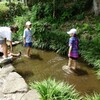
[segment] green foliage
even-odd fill
[[[85,8],[85,2],[87,1],[81,0],[76,0],[76,1],[73,6],[74,10],[74,14],[76,10],[77,13],[82,13]]]
[[[83,25],[83,29],[82,27],[83,31],[84,31],[88,30],[89,26],[89,24],[88,23],[84,23]]]
[[[31,21],[34,22],[36,20],[40,20],[40,19],[52,16],[52,4],[50,3],[45,3],[39,2],[39,3],[33,6],[32,9],[32,16]]]
[[[100,68],[100,62],[99,61],[100,57],[99,54],[100,56],[99,50],[100,52],[99,44],[100,46],[100,34],[96,34],[98,35],[92,38],[94,39],[89,40],[83,39],[85,40],[81,39],[80,48],[81,48],[80,52],[84,59],[90,63],[88,64],[93,64],[96,68]]]
[[[86,100],[100,100],[100,94],[95,93],[92,95],[85,95],[87,96],[83,99]]]
[[[5,4],[5,2],[0,2],[0,24],[6,22],[6,21],[5,18],[6,20],[6,16],[7,14],[9,9]]]
[[[85,17],[85,11],[90,9],[92,6],[89,5],[92,5],[92,0],[78,0],[74,1],[67,1],[65,2],[67,3],[63,4],[63,8],[62,6],[57,9],[62,13],[58,14],[61,15],[59,17],[61,18],[58,18],[62,20],[60,21],[65,21],[75,19],[79,20],[79,21],[84,19]],[[61,8],[61,12],[60,10]]]
[[[27,22],[30,18],[30,12],[28,12],[26,17],[26,15],[18,16],[17,15],[15,19],[14,17],[14,22],[19,28],[18,32],[16,33],[18,34],[13,34],[13,38],[12,36],[14,42],[14,40],[18,40],[22,41],[22,37],[25,26],[26,20]]]
[[[76,17],[77,21],[78,19],[79,21],[84,19],[85,17],[84,13],[77,15]]]
[[[65,32],[62,32],[58,30],[53,31],[54,30],[54,28],[51,24],[43,21],[38,21],[33,23],[33,26],[32,30],[33,28],[33,33],[36,40],[35,40],[33,44],[34,46],[35,47],[44,49],[48,49],[56,51],[57,53],[64,54],[66,53],[66,42],[67,38]],[[52,26],[53,28],[53,29],[52,31]]]
[[[41,97],[42,100],[81,100],[80,96],[79,98],[79,93],[76,91],[72,85],[66,84],[63,82],[56,82],[55,80],[47,79],[49,80],[45,80],[41,82],[38,82],[30,83],[30,88],[33,89],[38,89],[36,90],[40,93]]]
[[[9,7],[9,10],[7,16],[8,20],[14,19],[13,18],[13,17],[17,16],[21,16],[24,12],[25,14],[25,12],[28,8],[24,5],[23,7],[23,4],[19,2],[17,3],[11,2],[13,3],[9,3],[5,4]]]
[[[25,10],[26,12],[28,8],[26,6],[22,6],[24,5],[20,3],[13,3],[13,2],[9,4],[10,3],[7,3],[3,2],[5,3],[0,3],[0,9],[1,7],[0,12],[0,20],[1,24],[3,24],[7,22],[13,22],[13,18],[16,16],[21,16],[24,12],[25,14]]]
[[[83,22],[81,26],[79,26],[80,30],[80,33],[86,35],[88,36],[86,37],[89,37],[94,34],[94,30],[95,31],[93,27],[90,23],[85,22],[84,24]]]
[[[99,68],[96,72],[97,78],[100,79],[100,70]],[[98,60],[97,63],[100,64],[100,60]]]
[[[62,15],[61,17],[61,21],[65,21],[73,18],[71,18],[72,16],[72,11],[70,7],[69,9],[65,10]]]
[[[100,32],[100,23],[97,23],[95,27],[95,30],[98,32]]]

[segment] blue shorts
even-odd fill
[[[23,46],[28,47],[32,47],[32,42],[28,43],[24,43],[26,44]]]

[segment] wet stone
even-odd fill
[[[9,57],[5,59],[0,58],[0,68],[1,66],[0,71],[0,100],[23,100],[21,99],[26,100],[41,100],[39,99],[40,97],[40,96],[36,90],[28,90],[28,86],[23,78],[18,73],[14,72],[15,70],[16,69],[12,66],[11,61],[12,63],[12,57]],[[16,41],[15,44],[12,45],[15,45],[21,43]]]
[[[65,64],[62,68],[62,70],[68,74],[69,74],[73,73],[71,69],[66,65]]]
[[[13,72],[9,74],[6,78],[6,80],[3,85],[3,91],[2,89],[3,93],[13,93],[18,91],[19,92],[26,92],[28,89],[28,87],[25,81],[20,75],[15,72]]]

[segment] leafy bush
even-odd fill
[[[66,32],[62,32],[58,30],[53,31],[54,29],[54,27],[49,23],[42,21],[36,21],[38,22],[34,22],[32,28],[33,26],[32,30],[33,28],[33,33],[35,37],[36,40],[35,40],[33,44],[34,46],[35,47],[44,49],[48,49],[56,51],[57,53],[64,54],[66,53],[66,46],[67,44],[66,43],[67,37],[65,33]]]
[[[96,67],[94,68],[100,68],[100,62],[99,64],[100,55],[99,57],[100,53],[99,54],[100,48],[99,49],[100,40],[100,36],[98,33],[97,37],[95,37],[91,40],[81,40],[80,46],[81,50],[80,52],[82,56],[84,59],[85,60],[88,62],[90,63],[88,64],[92,64]]]
[[[97,78],[100,79],[100,70],[99,68],[96,72]],[[100,64],[100,60],[98,60],[98,64]]]
[[[77,21],[78,19],[79,21],[84,19],[85,17],[84,13],[77,15],[76,17]]]
[[[32,9],[32,16],[31,21],[34,22],[36,20],[40,20],[40,19],[52,16],[52,4],[50,3],[45,3],[39,2],[39,3],[33,6]]]
[[[37,90],[40,94],[42,98],[42,100],[81,100],[81,97],[80,97],[78,92],[76,91],[72,85],[66,84],[63,82],[56,82],[55,80],[47,79],[49,80],[45,80],[41,82],[38,82],[30,83],[30,88],[33,89],[37,89]]]
[[[7,16],[8,20],[12,21],[11,20],[13,19],[13,17],[17,16],[21,16],[24,12],[25,14],[25,11],[29,10],[28,9],[25,5],[23,7],[23,4],[19,2],[17,3],[11,2],[13,3],[7,3],[6,5],[9,9]]]
[[[98,32],[100,32],[100,23],[97,23],[95,26],[95,30]]]
[[[1,24],[3,24],[7,22],[13,22],[13,18],[16,16],[21,16],[24,12],[25,14],[25,10],[26,11],[29,9],[25,6],[22,5],[24,4],[18,3],[13,3],[13,2],[9,4],[10,3],[5,2],[1,3],[3,2],[0,2],[0,20]]]
[[[62,12],[58,15],[60,16],[56,18],[58,18],[62,21],[66,21],[74,19],[81,20],[83,20],[85,17],[85,11],[86,11],[90,9],[91,9],[92,6],[89,5],[92,5],[92,0],[77,0],[73,1],[69,0],[71,1],[66,0],[66,2],[67,3],[63,4],[63,7],[59,7],[58,10],[58,12]]]
[[[27,22],[30,18],[30,13],[27,13],[27,16],[24,15],[20,16],[16,16],[16,18],[14,18],[14,22],[19,28],[18,32],[16,33],[18,34],[13,34],[13,38],[12,36],[14,42],[14,40],[18,40],[22,41],[22,37],[25,26],[26,20]]]
[[[6,23],[6,16],[8,12],[9,8],[5,5],[5,2],[0,2],[0,24],[4,23],[5,21]]]

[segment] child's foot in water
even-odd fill
[[[21,56],[21,52],[19,50],[18,57]]]
[[[26,55],[24,55],[25,57],[30,58],[30,56]]]

